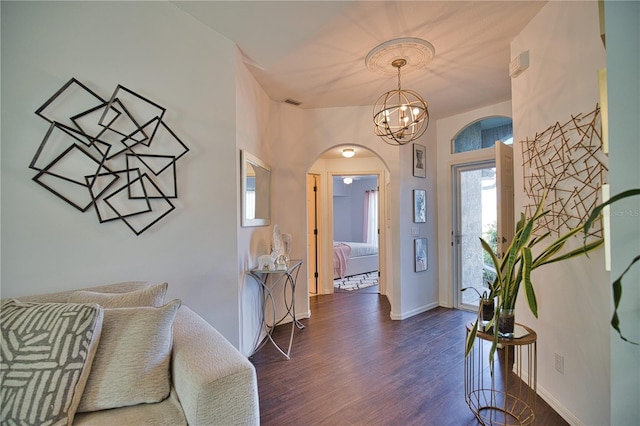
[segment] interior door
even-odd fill
[[[316,295],[319,293],[320,274],[320,260],[321,250],[319,250],[320,244],[320,235],[319,231],[321,218],[319,205],[320,201],[320,179],[319,175],[313,174],[307,174],[307,181],[307,239],[308,246],[307,251],[308,258],[307,262],[308,280],[308,289],[309,295]]]

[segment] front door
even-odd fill
[[[493,271],[490,260],[486,259],[479,240],[481,237],[493,244],[497,241],[496,172],[495,161],[491,160],[487,162],[464,164],[454,166],[455,203],[454,228],[454,279],[459,308],[477,310],[480,295],[487,291],[486,286],[487,280],[492,279]]]
[[[495,278],[495,270],[489,256],[484,251],[480,243],[480,237],[488,242],[500,258],[513,237],[514,231],[513,184],[513,147],[499,143],[495,144],[496,160],[491,160],[461,164],[453,166],[453,177],[455,192],[454,202],[453,259],[455,292],[457,301],[456,306],[463,309],[477,310],[480,295],[488,291],[488,283]]]

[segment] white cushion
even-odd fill
[[[150,404],[139,404],[135,406],[123,407],[77,414],[74,420],[73,426],[141,426],[185,426],[188,424],[185,418],[182,407],[174,389],[172,389],[169,397],[158,403]]]
[[[106,308],[119,308],[143,306],[149,306],[158,307],[163,306],[165,297],[168,287],[168,283],[164,283],[152,285],[141,289],[123,293],[104,293],[82,290],[71,293],[67,302],[80,303],[96,303]]]
[[[144,403],[158,402],[168,397],[170,390],[170,381],[169,366],[172,344],[172,324],[181,301],[175,299],[162,307],[143,307],[104,309],[104,318],[101,341],[96,354],[91,372],[77,412],[95,411]]]
[[[72,423],[84,389],[98,345],[103,318],[103,309],[95,304],[28,303],[14,300],[5,300],[0,307],[0,322],[2,338],[0,345],[0,387],[2,424],[53,424],[68,425]]]

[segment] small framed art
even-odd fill
[[[425,160],[426,150],[425,146],[417,144],[413,144],[413,176],[418,177],[425,178],[426,176]]]
[[[427,270],[428,266],[427,255],[427,238],[418,238],[414,240],[415,267],[415,272],[419,272]]]
[[[414,223],[422,223],[426,222],[426,191],[419,189],[413,189],[413,199]]]

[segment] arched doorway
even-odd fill
[[[341,189],[333,183],[336,178],[351,177],[353,182],[371,182],[371,177],[375,180],[378,202],[377,213],[378,247],[384,247],[386,237],[383,225],[386,215],[384,207],[386,200],[386,184],[389,180],[389,172],[382,160],[374,153],[365,148],[355,146],[338,146],[327,151],[319,157],[309,170],[307,176],[307,242],[308,288],[310,296],[334,293],[334,254],[333,250],[334,232],[334,199],[345,196],[340,194],[348,184],[343,184]],[[379,272],[384,270],[386,258],[383,250],[378,250],[376,265]],[[385,294],[387,289],[383,278],[385,274],[380,274],[379,287],[380,294]],[[342,156],[342,149],[354,149],[355,156],[347,158]],[[358,239],[364,240],[363,232],[354,232]],[[363,185],[358,191],[375,189]]]

